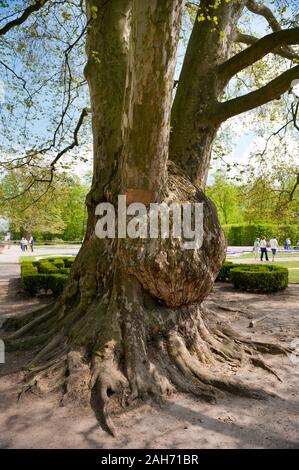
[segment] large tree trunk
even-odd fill
[[[167,166],[174,64],[183,5],[182,0],[133,0],[94,1],[88,3],[89,18],[93,15],[88,31],[86,76],[89,84],[92,108],[94,147],[94,174],[92,187],[87,199],[89,212],[87,233],[65,289],[56,304],[5,325],[19,328],[6,339],[6,345],[12,348],[37,347],[38,351],[27,374],[27,388],[63,387],[65,400],[89,401],[92,390],[101,402],[104,420],[110,431],[115,433],[110,417],[110,403],[130,403],[133,399],[151,397],[158,398],[175,390],[191,392],[208,400],[213,400],[217,387],[251,396],[258,393],[219,372],[218,363],[240,364],[246,351],[251,362],[269,369],[255,354],[255,350],[273,351],[273,346],[253,343],[241,338],[202,309],[201,302],[209,293],[225,255],[225,243],[214,205],[192,183],[186,174],[173,164]],[[182,240],[173,237],[153,239],[100,239],[95,236],[96,204],[105,201],[116,202],[118,193],[126,193],[132,202],[164,202],[169,205],[173,202],[187,203],[202,202],[204,206],[203,245],[185,250]]]

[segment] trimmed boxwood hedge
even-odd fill
[[[33,266],[36,268],[37,268],[38,272],[42,274],[57,274],[59,273],[59,269],[51,262],[50,262],[47,260],[41,260],[43,261],[39,261],[33,262]]]
[[[250,264],[239,264],[228,261],[225,261],[220,270],[216,279],[217,282],[231,282],[231,278],[230,274],[231,270],[235,268],[240,266],[244,266],[248,267],[257,266],[258,268],[262,267],[262,265],[254,264],[256,265]]]
[[[225,262],[220,270],[220,271],[216,280],[224,282],[232,282],[236,288],[243,290],[252,291],[273,292],[285,289],[288,285],[288,269],[280,266],[269,264],[238,264],[230,262]]]
[[[31,295],[35,295],[42,289],[46,290],[51,289],[54,295],[59,295],[61,292],[68,277],[72,263],[74,262],[75,257],[68,257],[66,258],[47,258],[36,261],[30,259],[23,260],[21,263],[21,271],[22,285],[25,291]]]
[[[236,267],[236,264],[228,261],[225,261],[220,270],[216,279],[216,281],[223,282],[229,282],[230,280],[230,270],[234,267]]]
[[[251,291],[274,292],[288,288],[288,269],[280,266],[272,265],[239,265],[239,266],[230,270],[230,277],[231,281],[235,287],[242,290]]]

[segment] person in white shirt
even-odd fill
[[[274,262],[276,253],[278,248],[278,242],[276,238],[272,238],[270,241],[270,245],[272,253],[272,262]]]
[[[29,250],[28,249],[28,241],[25,237],[23,241],[24,252],[25,251]]]
[[[265,238],[266,237],[262,237],[260,242],[261,256],[261,261],[263,261],[264,253],[267,261],[269,261],[268,257],[267,246],[267,242]]]

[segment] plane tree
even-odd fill
[[[215,0],[187,2],[186,7],[194,20],[179,79],[174,93],[174,76],[178,43],[185,4],[182,0],[89,0],[85,2],[37,0],[21,3],[19,11],[11,11],[0,24],[1,49],[10,47],[10,36],[25,27],[28,21],[38,22],[62,7],[66,22],[77,7],[76,24],[86,15],[84,28],[76,37],[70,38],[63,55],[65,67],[64,83],[67,97],[72,95],[70,54],[79,43],[86,41],[86,60],[84,71],[91,102],[79,114],[79,119],[67,144],[61,139],[61,149],[50,162],[47,177],[38,178],[49,184],[61,158],[80,144],[78,137],[82,125],[91,113],[93,142],[93,181],[86,199],[88,214],[86,235],[63,293],[56,303],[6,324],[17,328],[6,340],[10,348],[36,347],[37,351],[28,371],[26,389],[63,387],[65,402],[89,402],[92,391],[100,401],[106,424],[111,432],[115,432],[111,418],[111,403],[128,404],[139,398],[159,399],[177,390],[192,393],[208,401],[214,401],[218,389],[247,396],[260,397],[264,393],[230,375],[226,366],[251,363],[277,375],[260,357],[259,352],[278,353],[287,351],[281,345],[248,340],[240,336],[204,307],[203,301],[210,292],[225,255],[226,245],[214,205],[204,193],[213,144],[221,123],[277,99],[290,90],[294,81],[299,78],[298,54],[299,30],[290,2],[288,20],[281,25],[273,11],[279,11],[280,1],[272,12],[268,2]],[[95,234],[96,208],[101,201],[116,204],[118,194],[128,194],[131,202],[204,203],[203,246],[189,250],[183,249],[182,241],[174,237],[153,239],[100,239]],[[226,87],[236,76],[270,54],[285,59],[287,66],[263,86],[229,99],[224,99]],[[242,32],[238,26],[244,12],[262,16],[272,31],[260,38]],[[63,123],[70,115],[65,107],[53,138],[63,135]],[[37,163],[31,153],[16,164]],[[39,150],[39,157],[56,147],[52,145]],[[58,13],[46,23],[52,25]]]

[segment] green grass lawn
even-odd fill
[[[43,255],[30,256],[26,255],[22,256],[19,257],[19,261],[20,263],[27,260],[31,261],[31,262],[43,259],[50,258],[61,258],[61,257],[65,258],[70,257],[75,257],[72,255],[63,255],[63,256],[59,254],[54,255],[50,254],[41,254]]]
[[[227,255],[227,260],[242,259],[254,259],[254,253],[244,253],[237,256]],[[298,253],[282,253],[276,254],[276,258],[287,257],[298,257],[299,259],[299,250]],[[272,254],[270,250],[268,250],[268,256],[272,256]]]
[[[299,268],[297,271],[297,269],[295,270],[289,270],[289,283],[299,283]]]
[[[298,268],[299,270],[299,260],[294,260],[290,261],[279,261],[274,262],[274,264],[289,268]],[[271,260],[270,262],[272,263]]]
[[[288,261],[284,262],[275,262],[274,264],[282,266],[288,268],[289,270],[289,282],[292,283],[299,283],[299,261]],[[295,269],[289,269],[290,268],[297,268]]]

